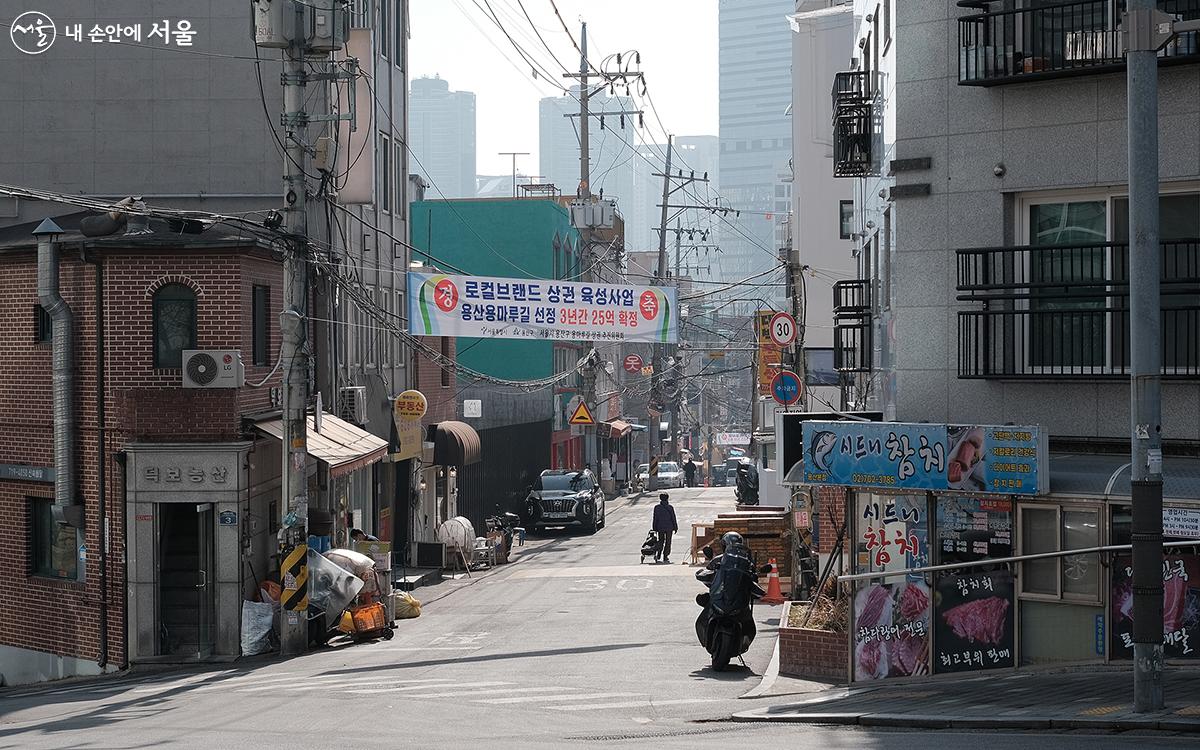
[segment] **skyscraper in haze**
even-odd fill
[[[591,193],[618,200],[618,210],[627,216],[634,198],[634,182],[637,115],[625,116],[623,129],[619,115],[604,116],[602,129],[599,115],[591,117],[589,135]],[[553,183],[566,195],[576,195],[580,180],[580,157],[579,118],[564,115],[579,112],[579,86],[573,86],[569,95],[542,98],[539,109],[539,181]],[[630,111],[637,109],[631,99],[602,93],[591,96],[589,109],[592,113]]]
[[[439,197],[438,189],[448,198],[474,197],[476,193],[476,109],[474,92],[450,91],[448,81],[438,78],[425,78],[411,80],[409,116],[409,131],[410,147],[414,157],[411,168],[431,183],[431,196]]]
[[[787,110],[791,102],[791,33],[786,16],[794,12],[794,0],[719,0],[719,81],[720,193],[728,200],[727,207],[742,211],[740,219],[730,214],[720,233],[719,279],[736,280],[775,266],[779,248],[777,229],[787,216],[792,134]],[[781,287],[769,287],[776,296]]]

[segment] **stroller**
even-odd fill
[[[658,532],[651,530],[641,547],[641,556],[638,564],[644,563],[645,557],[650,557],[656,560],[660,557],[663,547],[663,540]]]

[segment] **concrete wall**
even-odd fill
[[[931,170],[898,174],[897,183],[931,183],[930,196],[896,201],[897,233],[893,283],[896,313],[898,397],[897,415],[901,420],[1042,424],[1053,436],[1120,437],[1128,433],[1129,386],[1125,380],[1090,382],[1075,380],[1033,383],[957,379],[957,311],[978,307],[955,301],[955,249],[1028,243],[1028,237],[1020,236],[1013,206],[1021,193],[1044,190],[1071,190],[1122,185],[1126,182],[1125,73],[976,88],[958,85],[957,17],[974,12],[957,7],[954,0],[904,1],[896,3],[897,157],[931,157]],[[1200,180],[1200,66],[1186,65],[1160,69],[1160,170],[1164,183]],[[1163,429],[1166,438],[1200,439],[1200,385],[1166,381],[1163,387]],[[992,173],[998,163],[1006,168],[1003,178]]]

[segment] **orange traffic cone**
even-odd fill
[[[774,557],[769,560],[771,570],[768,576],[767,595],[761,599],[762,604],[777,605],[784,603],[785,600],[782,594],[777,566]]]

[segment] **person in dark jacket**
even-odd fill
[[[686,481],[687,487],[696,487],[696,474],[697,466],[692,458],[689,458],[684,467]]]
[[[654,507],[652,528],[663,539],[662,554],[662,562],[670,564],[669,558],[673,533],[678,531],[677,519],[674,509],[669,503],[669,494],[664,492],[659,494],[660,504]]]

